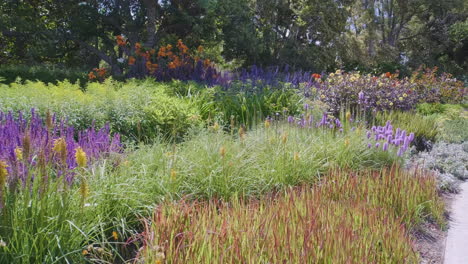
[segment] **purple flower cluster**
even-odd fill
[[[84,131],[75,131],[72,126],[67,126],[66,122],[57,120],[49,114],[45,121],[32,109],[30,118],[26,119],[22,113],[18,113],[17,119],[11,112],[5,113],[0,111],[0,161],[6,162],[10,180],[20,179],[24,182],[28,176],[29,171],[33,168],[37,167],[41,161],[49,166],[56,168],[57,175],[65,175],[66,180],[70,183],[73,181],[73,170],[78,166],[75,157],[76,151],[79,147],[84,151],[88,160],[95,160],[111,153],[120,152],[122,150],[119,133],[112,136],[108,125],[98,130],[93,127]],[[53,149],[59,140],[65,143],[66,147],[62,153],[62,157]]]
[[[343,132],[343,126],[340,120],[339,119],[327,114],[328,113],[324,113],[321,118],[320,121],[314,123],[314,119],[312,115],[301,115],[301,118],[295,118],[292,116],[288,116],[287,120],[289,124],[293,125],[297,125],[298,127],[305,128],[321,128],[332,129],[332,130],[336,129],[340,132]]]
[[[419,102],[423,95],[417,91],[416,85],[407,79],[399,79],[395,77],[364,75],[357,73],[346,73],[338,71],[329,75],[325,81],[313,83],[314,89],[319,100],[326,102],[332,110],[337,112],[344,107],[354,108],[358,108],[365,111],[372,110],[390,110],[394,109],[405,110],[412,109]]]
[[[367,131],[367,138],[374,141],[374,144],[368,142],[368,147],[372,149],[373,145],[377,148],[381,147],[383,151],[387,151],[391,145],[398,148],[397,155],[402,156],[408,149],[415,136],[414,133],[409,133],[407,136],[407,132],[398,128],[394,131],[390,121],[387,121],[385,126],[372,126],[371,130]]]

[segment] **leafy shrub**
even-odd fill
[[[426,116],[429,115],[436,114],[440,114],[444,112],[446,108],[445,109],[445,105],[438,103],[420,103],[422,104],[418,104],[416,108],[418,113]]]
[[[0,68],[0,75],[4,80],[0,79],[0,83],[8,84],[14,82],[19,78],[21,82],[30,81],[40,81],[46,83],[55,83],[62,81],[68,80],[73,83],[78,82],[82,84],[86,83],[87,79],[86,72],[78,69],[64,69],[63,67],[55,66],[39,66],[17,65],[2,65]]]
[[[126,139],[151,139],[162,135],[169,134],[180,136],[191,126],[201,122],[200,118],[191,118],[199,116],[195,103],[187,98],[171,97],[164,91],[168,88],[149,80],[145,81],[132,81],[121,83],[109,79],[103,83],[89,83],[86,87],[86,91],[82,91],[78,84],[72,84],[66,81],[47,85],[41,82],[28,82],[24,84],[14,83],[8,86],[1,87],[2,97],[0,97],[0,109],[4,111],[11,111],[15,113],[19,111],[27,113],[33,108],[44,117],[47,111],[54,113],[58,119],[66,119],[67,123],[79,130],[85,129],[94,125],[100,128],[109,122],[113,131],[121,134]]]
[[[461,103],[464,99],[466,95],[467,90],[464,83],[461,81],[459,81],[450,74],[446,73],[443,73],[439,76],[437,76],[438,67],[432,68],[427,68],[423,70],[420,68],[411,75],[410,82],[417,85],[417,90],[423,97],[423,102],[457,103]]]
[[[449,75],[444,73],[440,76],[435,76],[436,68],[435,68],[422,73],[420,71],[414,72],[410,78],[397,79],[399,73],[393,74],[388,72],[379,76],[374,76],[369,74],[363,75],[357,72],[347,73],[339,70],[334,73],[329,74],[325,80],[314,83],[312,87],[312,95],[328,104],[333,111],[338,112],[343,108],[357,108],[368,111],[395,110],[409,110],[414,108],[419,102],[442,103],[459,103],[463,101],[466,96],[466,89],[463,82],[457,80]]]

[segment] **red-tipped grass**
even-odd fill
[[[228,203],[214,202],[187,202],[169,203],[162,205],[157,209],[151,222],[147,220],[147,229],[144,234],[144,246],[138,258],[146,263],[334,263],[417,263],[419,257],[413,248],[409,230],[424,218],[429,217],[442,223],[443,204],[439,198],[433,177],[419,172],[409,173],[396,168],[377,172],[361,172],[355,173],[344,170],[331,171],[321,183],[311,187],[304,186],[254,201],[241,201],[234,199]]]

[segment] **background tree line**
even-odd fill
[[[464,0],[234,0],[71,0],[64,1],[47,0],[3,0],[0,4],[0,63],[4,65],[19,64],[46,64],[87,69],[98,66],[103,60],[118,74],[118,60],[122,55],[115,45],[115,36],[124,35],[132,45],[140,41],[145,48],[156,47],[182,39],[190,48],[203,45],[209,57],[225,68],[247,67],[253,65],[265,66],[274,65],[316,71],[332,70],[336,68],[383,71],[416,69],[419,65],[435,66],[460,76],[468,72],[468,2]]]

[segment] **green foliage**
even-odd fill
[[[417,105],[416,109],[418,113],[425,116],[435,114],[440,114],[444,112],[446,108],[445,105],[438,103],[422,103]]]
[[[0,79],[0,83],[8,84],[17,81],[18,77],[21,82],[28,81],[40,81],[46,83],[52,83],[56,84],[58,82],[67,80],[73,83],[77,83],[77,82],[82,84],[86,83],[88,79],[86,75],[86,71],[81,71],[77,69],[65,69],[62,67],[54,66],[56,67],[40,66],[14,65],[2,65],[0,68],[0,76],[4,77]]]
[[[468,140],[468,115],[466,106],[456,105],[446,105],[446,108],[444,112],[437,116],[439,133],[439,139],[444,141],[451,142],[463,142]]]
[[[423,115],[428,116],[428,118],[434,119],[436,122],[438,133],[437,140],[440,140],[448,142],[462,142],[468,140],[468,117],[467,113],[466,106],[462,105],[446,104],[432,104],[425,103],[417,105],[417,109],[418,113]]]
[[[249,198],[299,184],[316,182],[329,170],[336,167],[345,167],[355,169],[370,167],[378,169],[400,160],[393,154],[365,146],[365,135],[358,131],[335,134],[331,131],[318,129],[310,130],[274,123],[268,128],[259,128],[243,134],[228,134],[216,128],[197,130],[182,143],[173,144],[157,139],[152,146],[139,145],[137,149],[128,148],[126,154],[116,155],[94,164],[87,170],[78,171],[77,181],[70,185],[64,183],[63,179],[55,177],[53,168],[47,167],[49,175],[47,182],[41,177],[35,177],[32,190],[18,186],[16,190],[8,186],[4,189],[5,205],[0,214],[0,238],[7,245],[0,248],[0,261],[7,263],[49,263],[58,262],[83,263],[93,257],[112,263],[133,258],[141,244],[127,243],[132,236],[143,230],[140,219],[150,216],[154,207],[165,199],[178,199],[184,196],[191,199],[244,197]],[[38,168],[31,168],[30,174],[42,175]],[[82,183],[86,183],[87,192],[83,192]]]
[[[403,112],[396,111],[392,112],[380,112],[375,116],[375,120],[378,125],[384,125],[386,121],[390,120],[393,126],[408,131],[415,133],[416,141],[420,140],[430,141],[435,142],[438,132],[436,118],[429,116],[423,116],[418,114],[414,112]]]
[[[4,111],[22,111],[27,113],[33,108],[43,115],[49,110],[59,119],[66,119],[69,124],[81,130],[89,127],[93,124],[100,127],[107,123],[111,125],[113,131],[120,133],[127,139],[150,140],[162,134],[169,134],[179,136],[186,132],[190,126],[201,123],[196,105],[190,99],[170,96],[165,92],[166,86],[158,84],[152,81],[130,81],[126,83],[120,83],[110,79],[103,83],[89,83],[83,92],[78,84],[72,84],[67,81],[47,85],[41,82],[14,83],[9,86],[1,88],[3,95],[0,99],[0,108]]]
[[[318,179],[319,175],[334,167],[360,168],[365,167],[379,168],[391,164],[396,161],[395,155],[374,148],[368,149],[362,132],[354,132],[335,134],[327,130],[315,129],[311,130],[296,128],[273,123],[269,129],[255,129],[242,136],[231,136],[224,133],[220,130],[209,132],[202,132],[195,136],[176,146],[169,145],[163,148],[159,145],[153,146],[140,146],[140,149],[128,157],[130,167],[123,172],[128,177],[151,177],[161,185],[178,195],[187,195],[191,197],[218,197],[227,198],[235,196],[257,196],[270,190],[305,183],[313,183]],[[171,169],[175,172],[176,176],[171,177]]]
[[[232,123],[246,125],[250,127],[268,116],[272,116],[276,113],[282,114],[286,109],[288,114],[297,114],[299,107],[299,96],[292,90],[287,89],[281,90],[265,89],[252,92],[230,90],[226,91],[219,87],[208,87],[192,82],[184,82],[176,81],[168,83],[159,83],[149,79],[145,80],[132,80],[125,82],[119,82],[109,79],[102,83],[89,83],[82,89],[79,84],[73,84],[65,80],[56,84],[47,84],[40,82],[13,83],[7,86],[0,87],[1,94],[0,101],[0,110],[29,113],[32,108],[44,116],[48,109],[59,119],[66,119],[68,123],[78,129],[85,129],[93,125],[100,127],[109,122],[113,131],[121,134],[126,139],[149,142],[156,138],[169,136],[179,140],[190,128],[216,121],[226,125]],[[246,90],[255,90],[254,86]]]

